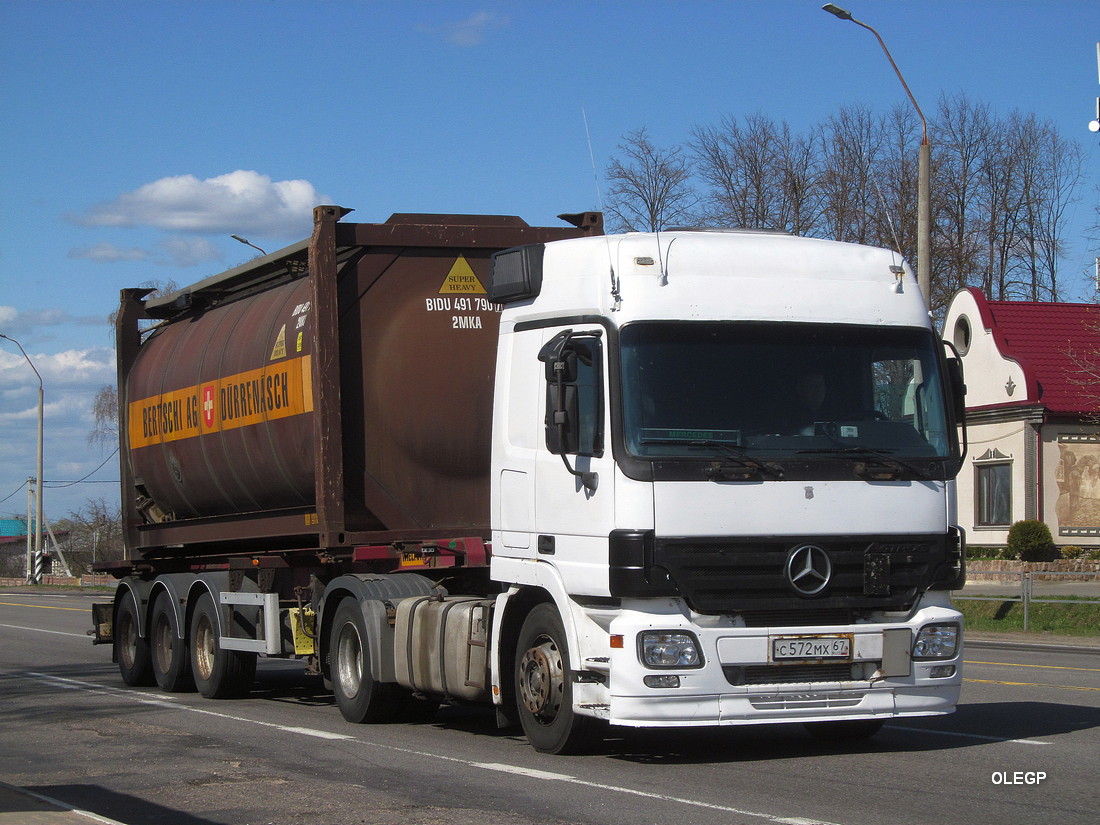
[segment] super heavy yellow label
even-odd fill
[[[138,448],[251,425],[313,411],[313,396],[310,365],[311,357],[307,355],[190,387],[129,403],[128,435],[130,448]]]
[[[439,294],[486,294],[486,289],[473,271],[468,262],[463,256],[459,256],[456,260],[439,290]]]

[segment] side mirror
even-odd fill
[[[966,392],[961,360],[957,358],[947,358],[946,362],[948,379],[956,417],[960,423],[965,422],[966,408],[965,398]]]
[[[550,453],[560,455],[578,453],[580,439],[579,426],[580,419],[577,386],[569,384],[550,384],[548,388],[549,392],[549,402],[545,420],[546,445]]]

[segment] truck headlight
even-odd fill
[[[698,643],[693,634],[684,632],[662,631],[645,631],[639,635],[639,658],[645,666],[653,668],[693,668],[702,667],[703,662]]]
[[[951,659],[957,654],[960,631],[960,626],[956,623],[926,625],[921,628],[916,637],[913,647],[913,660]]]

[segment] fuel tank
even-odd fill
[[[317,236],[160,300],[141,302],[139,312],[119,311],[120,407],[124,452],[124,501],[132,550],[196,551],[200,545],[267,538],[269,546],[363,542],[373,533],[453,530],[458,535],[488,535],[490,438],[496,341],[500,307],[490,302],[485,287],[491,254],[503,248],[599,231],[598,217],[586,212],[582,228],[537,228],[512,217],[394,215],[386,224],[337,224],[327,250]],[[134,314],[160,319],[150,332],[125,334]]]

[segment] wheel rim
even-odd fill
[[[161,673],[167,673],[172,665],[172,650],[173,642],[171,625],[166,616],[162,615],[158,619],[155,630],[154,639],[154,649],[157,666]]]
[[[136,631],[136,624],[128,611],[124,611],[120,614],[119,643],[120,648],[119,652],[123,665],[128,669],[132,669],[136,660],[138,639]]]
[[[204,680],[209,680],[213,674],[216,651],[216,639],[209,616],[201,615],[198,621],[194,638],[192,642],[195,652],[195,663],[199,676]]]
[[[557,717],[564,693],[564,679],[562,661],[559,648],[552,638],[543,635],[536,638],[536,644],[524,653],[519,664],[519,683],[520,699],[524,706],[540,723],[550,725]]]
[[[336,680],[343,695],[349,699],[354,699],[358,694],[362,686],[363,669],[362,643],[357,629],[353,623],[348,622],[341,628],[337,647]]]

